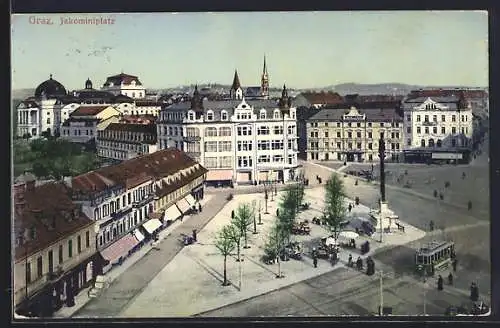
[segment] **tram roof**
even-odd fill
[[[427,245],[421,247],[417,252],[417,253],[422,254],[430,254],[448,247],[454,245],[454,243],[449,241],[433,241],[426,244]]]

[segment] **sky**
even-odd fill
[[[121,72],[136,75],[147,88],[166,88],[197,83],[216,83],[231,84],[237,68],[242,86],[259,86],[264,54],[267,59],[271,87],[281,87],[284,83],[291,88],[316,88],[343,83],[403,83],[419,85],[459,85],[484,87],[488,85],[488,16],[486,11],[398,11],[394,12],[287,12],[195,13],[168,13],[40,15],[13,15],[11,28],[12,38],[12,89],[34,88],[51,74],[69,90],[83,88],[86,79],[90,78],[96,86],[101,86],[107,77]],[[93,17],[114,19],[114,24],[102,25],[61,24],[61,18]],[[33,24],[34,20],[51,18],[52,25]]]

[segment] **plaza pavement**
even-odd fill
[[[294,236],[293,240],[303,242],[305,255],[301,261],[293,260],[281,263],[281,271],[286,277],[277,280],[278,265],[265,265],[261,260],[264,245],[275,218],[277,200],[267,202],[269,215],[264,214],[265,203],[263,194],[234,195],[235,196],[198,235],[198,243],[184,248],[179,253],[120,314],[120,317],[171,317],[188,316],[218,308],[279,289],[309,278],[345,267],[349,253],[345,251],[341,251],[339,264],[332,266],[329,262],[320,260],[317,268],[313,267],[310,253],[314,245],[311,241],[319,242],[320,238],[329,236],[323,227],[311,224],[311,236]],[[258,208],[260,200],[263,225],[257,225],[258,234],[252,234],[253,226],[249,227],[248,242],[250,248],[241,250],[245,260],[241,263],[242,289],[239,291],[239,263],[235,259],[236,254],[227,259],[227,272],[231,285],[226,287],[221,286],[223,279],[223,258],[213,244],[214,236],[224,225],[229,224],[231,213],[240,203],[251,203],[253,200]],[[311,202],[311,208],[299,214],[299,220],[307,219],[311,221],[314,216],[320,216],[322,211],[324,190],[323,185],[306,190],[305,202]],[[406,233],[397,232],[384,236],[384,247],[404,244],[424,236],[425,232],[406,224]],[[369,210],[365,205],[354,206],[353,213],[367,214]],[[377,251],[380,245],[371,238],[371,252],[364,257]],[[355,260],[359,254],[353,251],[353,256]],[[365,238],[361,237],[358,241],[358,246]],[[351,199],[345,202],[354,203]],[[282,196],[279,191],[278,200]]]

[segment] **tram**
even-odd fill
[[[455,246],[453,242],[447,241],[433,241],[422,247],[416,252],[415,259],[415,268],[417,272],[423,275],[432,276],[436,271],[440,271],[446,269],[451,264],[453,259],[455,255]]]

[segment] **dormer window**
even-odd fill
[[[275,110],[274,113],[274,119],[279,119],[280,118],[280,114],[279,110]]]
[[[264,119],[266,119],[266,112],[265,110],[261,110],[259,116],[259,118],[263,120]]]
[[[221,120],[223,121],[227,121],[228,119],[228,113],[226,111],[222,111],[221,114]]]
[[[214,119],[214,115],[213,111],[208,111],[206,115],[207,122],[208,121],[213,121]]]
[[[188,120],[195,120],[195,116],[194,112],[189,112],[188,115]]]

